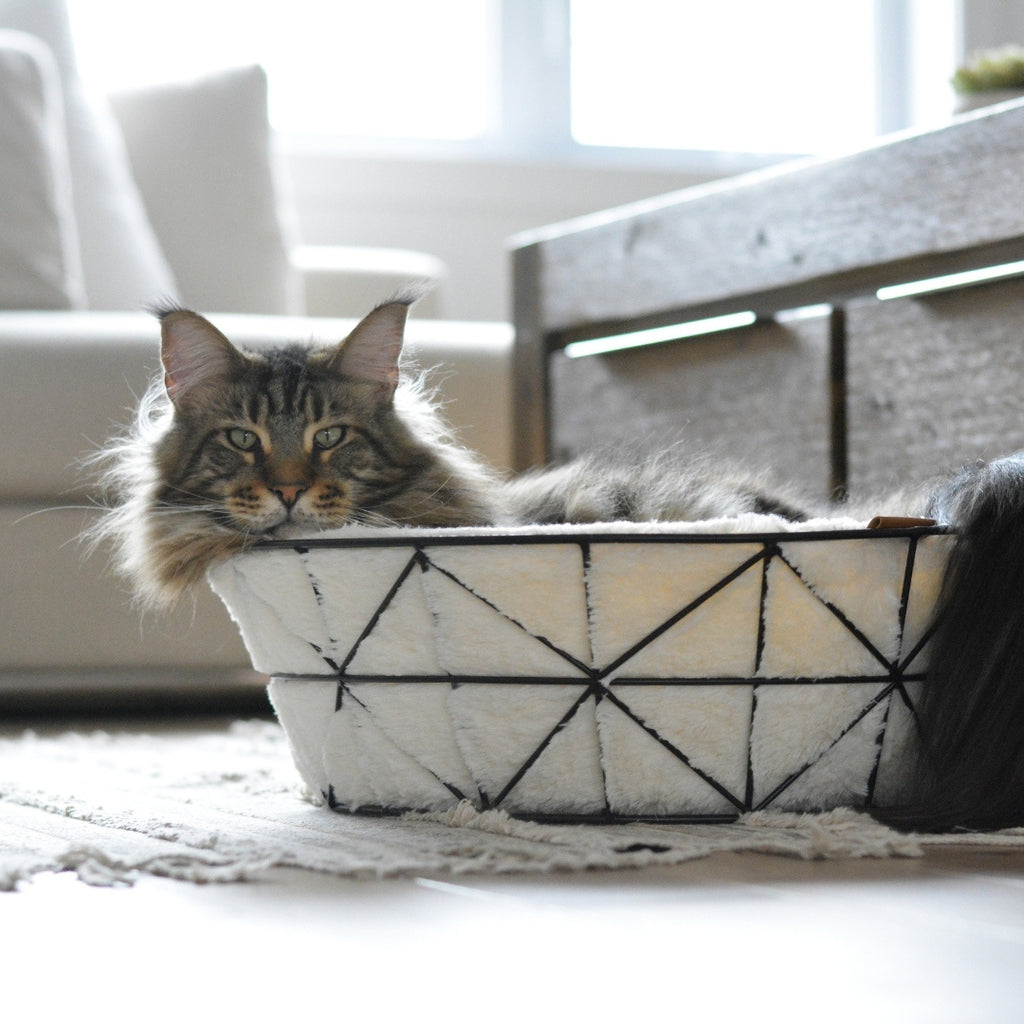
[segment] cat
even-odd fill
[[[683,522],[755,511],[798,521],[829,512],[796,494],[764,486],[761,475],[726,469],[707,458],[687,463],[666,455],[638,467],[614,467],[594,458],[505,480],[454,440],[421,382],[405,375],[399,365],[411,292],[377,306],[340,344],[246,351],[236,347],[206,318],[171,304],[153,311],[160,321],[163,376],[144,397],[133,431],[100,454],[111,504],[95,535],[114,544],[117,562],[144,601],[169,604],[200,582],[209,566],[267,538],[352,524],[435,527],[626,520]],[[944,585],[925,698],[919,714],[924,749],[911,798],[902,808],[876,814],[896,827],[929,830],[1024,825],[1024,454],[970,466],[919,493],[899,498],[893,509],[955,527],[958,535]]]
[[[323,347],[295,345],[246,352],[234,346],[210,321],[192,311],[169,306],[154,311],[160,320],[163,375],[143,400],[134,431],[104,453],[112,508],[99,530],[116,544],[120,566],[145,601],[168,604],[201,581],[210,565],[260,540],[291,531],[316,531],[348,524],[437,527],[635,520],[689,521],[748,512],[773,513],[789,519],[806,519],[812,511],[797,498],[768,490],[754,477],[699,461],[683,466],[665,457],[638,468],[598,466],[594,459],[506,480],[454,440],[422,385],[401,372],[400,359],[410,294],[379,305],[339,344]]]

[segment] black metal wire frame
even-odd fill
[[[740,814],[769,807],[881,704],[886,705],[875,738],[875,762],[870,772],[864,806],[872,805],[892,699],[902,700],[918,730],[921,724],[905,684],[924,680],[924,673],[907,671],[935,631],[934,622],[908,653],[901,650],[919,537],[950,532],[941,527],[916,527],[894,530],[850,530],[814,533],[700,535],[624,534],[479,537],[454,535],[416,538],[410,558],[344,658],[339,661],[316,648],[337,684],[336,711],[349,700],[371,713],[351,687],[359,683],[406,683],[447,685],[453,688],[468,685],[583,686],[556,724],[495,795],[481,789],[469,795],[416,760],[458,799],[470,798],[480,809],[498,808],[562,730],[589,700],[609,702],[646,734],[723,797],[734,810],[728,814],[670,815],[614,813],[607,802],[603,813],[526,814],[535,821],[572,822],[672,821],[701,823],[733,820]],[[524,626],[430,558],[427,548],[468,544],[558,543],[579,548],[588,616],[592,620],[592,602],[586,584],[592,543],[648,542],[655,540],[695,543],[757,543],[760,549],[664,621],[606,666],[596,669]],[[417,570],[439,572],[570,665],[576,674],[562,677],[541,677],[510,674],[466,677],[452,674],[402,676],[349,673],[348,667],[410,575]],[[754,674],[751,678],[650,678],[614,676],[617,670],[736,579],[761,564],[761,592]],[[907,545],[898,612],[898,657],[888,660],[840,609],[816,592],[784,553],[780,544],[882,537],[906,538]],[[747,686],[753,690],[748,730],[746,783],[744,793],[735,793],[697,765],[686,754],[637,714],[624,696],[630,688],[650,686],[674,687]],[[878,684],[879,688],[831,743],[761,798],[756,800],[752,744],[759,691],[772,686]],[[878,664],[878,674],[800,678],[760,677],[765,640],[769,566],[776,560],[784,564]],[[368,538],[357,541],[326,539],[266,543],[265,548],[290,548],[302,556],[312,548],[396,546],[395,539]],[[399,814],[416,808],[359,807],[359,814]],[[307,562],[305,567],[318,604],[322,608],[321,590]],[[323,794],[330,807],[344,811],[331,788]]]

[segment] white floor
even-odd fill
[[[426,1021],[858,1021],[942,1024],[994,1024],[1024,1021],[1024,855],[932,853],[923,860],[808,863],[758,855],[722,855],[670,869],[547,876],[349,881],[278,869],[259,882],[210,886],[149,879],[124,889],[89,888],[67,875],[45,875],[0,899],[0,1001],[6,1021]]]

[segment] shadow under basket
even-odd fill
[[[821,523],[782,532],[734,532],[725,520],[695,528],[636,527],[345,531],[261,545],[211,570],[210,582],[236,619],[257,670],[271,676],[270,694],[304,781],[334,809],[367,813],[445,810],[462,801],[544,821],[717,821],[758,809],[800,810],[897,805],[918,751],[916,707],[921,698],[932,618],[953,536],[939,528],[837,529]]]

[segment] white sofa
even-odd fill
[[[99,697],[107,709],[148,707],[170,699],[202,710],[218,695],[251,694],[254,680],[233,624],[211,594],[169,615],[140,614],[121,582],[109,575],[103,550],[89,556],[77,538],[94,515],[99,495],[81,472],[81,460],[131,419],[131,408],[158,370],[158,323],[140,309],[168,297],[208,314],[234,341],[256,345],[344,337],[358,317],[401,285],[426,280],[434,289],[412,310],[408,346],[419,365],[444,367],[435,380],[463,441],[500,468],[509,465],[511,327],[504,324],[451,323],[443,320],[445,269],[437,258],[422,253],[299,246],[290,229],[286,197],[274,164],[266,112],[266,80],[259,68],[232,69],[207,79],[114,98],[110,107],[86,96],[76,75],[66,12],[60,0],[0,0],[0,275],[0,709],[28,702],[49,706]]]

